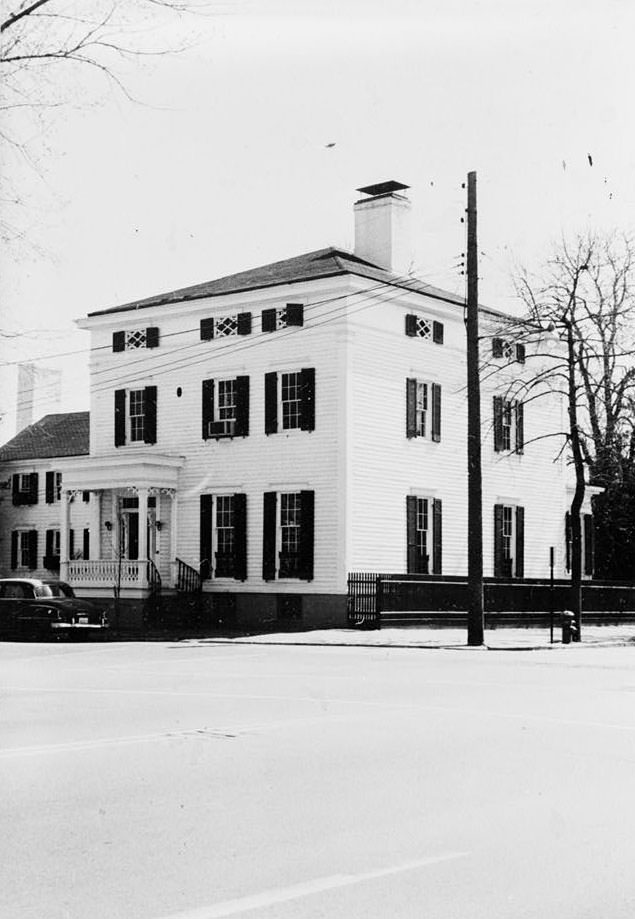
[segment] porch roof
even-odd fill
[[[177,489],[178,473],[186,458],[180,456],[136,451],[133,455],[118,454],[100,457],[88,457],[79,459],[64,471],[63,489],[84,491],[111,490],[133,486]]]

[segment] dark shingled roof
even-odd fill
[[[345,251],[329,247],[207,282],[110,308],[93,312],[88,315],[93,316],[137,310],[154,306],[170,304],[293,283],[352,274],[395,287],[399,287],[428,295],[436,299],[462,306],[464,302],[463,298],[407,276],[400,276]]]
[[[49,414],[18,433],[15,437],[0,448],[0,462],[15,460],[84,455],[89,453],[89,411],[69,413]]]

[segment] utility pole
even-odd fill
[[[481,646],[484,641],[483,545],[482,530],[481,416],[480,404],[478,301],[478,260],[477,237],[476,173],[472,170],[467,177],[467,302],[466,321],[467,343],[468,463],[468,646]]]

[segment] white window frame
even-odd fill
[[[292,550],[298,563],[301,545],[302,521],[302,490],[282,491],[278,492],[276,519],[276,571],[278,579],[298,580],[298,569],[293,573],[281,569],[281,557],[285,543],[289,546],[289,540],[285,538],[285,529],[288,537],[292,537],[292,543],[295,548]],[[296,522],[285,523],[285,517],[289,510],[295,511]],[[289,499],[293,499],[294,508],[284,507],[285,504],[289,505]]]
[[[415,534],[417,551],[420,555],[427,557],[427,564],[428,572],[430,572],[431,564],[432,546],[434,538],[433,528],[434,524],[432,510],[432,500],[427,496],[423,496],[417,495],[416,518]],[[420,523],[425,524],[420,527]]]
[[[145,387],[138,389],[130,389],[126,390],[126,443],[133,444],[144,443],[146,403],[145,398]],[[142,406],[142,413],[136,412],[133,416],[133,396],[137,397],[135,403],[140,401]],[[133,419],[141,419],[140,423],[137,421],[133,422]],[[140,435],[141,436],[133,436],[133,434]]]
[[[501,538],[502,540],[502,558],[503,564],[509,566],[510,570],[510,574],[504,576],[515,577],[516,558],[517,506],[518,505],[502,504],[503,511],[502,530]]]
[[[301,430],[302,420],[302,369],[293,369],[278,372],[278,416],[280,420],[280,431],[289,432],[295,430]],[[295,398],[291,399],[285,399],[284,396],[285,387],[284,378],[295,376]],[[296,406],[295,410],[288,412],[285,419],[285,405]],[[295,423],[284,423],[292,420]]]
[[[31,473],[19,473],[19,490],[18,488],[20,494],[29,494],[30,492]]]
[[[147,348],[147,332],[146,328],[141,329],[126,330],[125,334],[125,350],[138,350],[143,348]]]
[[[510,400],[503,399],[501,417],[501,427],[502,437],[501,452],[512,452],[512,444],[515,444],[516,430],[516,418],[515,403]]]
[[[18,542],[16,563],[17,561],[16,569],[29,570],[30,548],[29,544],[30,540],[30,530],[17,528],[16,532],[18,533]]]
[[[62,473],[57,471],[52,474],[54,475],[53,486],[53,503],[58,503],[61,501],[62,485]]]
[[[431,439],[431,401],[432,385],[430,381],[426,380],[421,380],[417,378],[416,383],[415,408],[415,428],[416,436],[426,439]]]
[[[233,579],[233,574],[218,574],[216,553],[221,551],[221,544],[224,540],[221,536],[221,531],[225,531],[230,534],[229,539],[231,546],[231,555],[235,558],[236,546],[236,534],[234,493],[213,494],[212,511],[212,520],[211,547],[212,555],[211,563],[212,578],[226,578]],[[231,525],[220,526],[220,523],[227,514]]]
[[[212,424],[217,425],[223,424],[223,429],[222,433],[226,435],[233,435],[235,431],[237,418],[237,377],[228,377],[214,380],[214,416]],[[226,387],[230,385],[232,400],[227,404],[221,406],[221,386]],[[209,433],[214,433],[211,427]],[[231,414],[227,413],[231,408]],[[218,429],[214,432],[218,435]]]
[[[60,556],[61,552],[61,530],[53,528],[52,533],[53,531],[52,550],[53,548],[52,555],[55,556]]]

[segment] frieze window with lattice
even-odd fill
[[[146,329],[126,331],[126,337],[125,346],[126,350],[133,350],[147,347],[147,340]]]
[[[221,317],[216,320],[215,333],[215,337],[219,338],[222,337],[233,336],[238,334],[238,315],[229,316]]]

